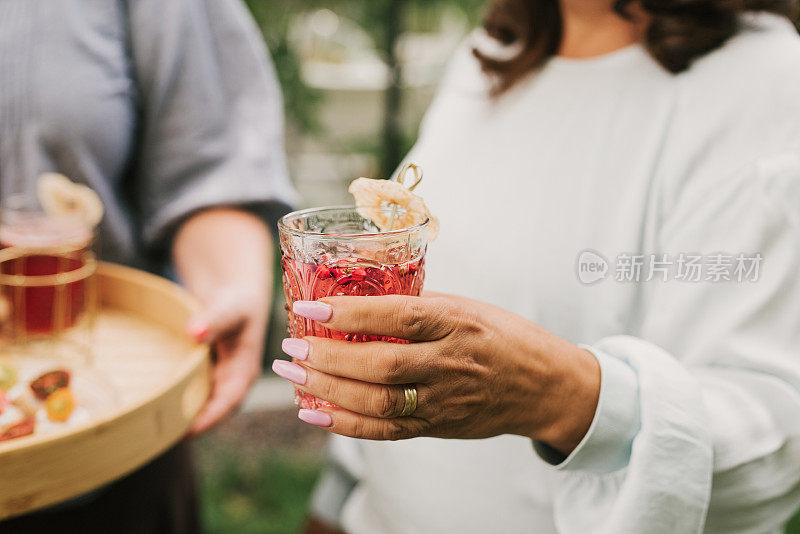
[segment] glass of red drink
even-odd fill
[[[95,311],[93,274],[97,266],[92,249],[93,229],[78,217],[48,215],[39,210],[31,209],[1,208],[0,213],[0,343],[28,350],[37,342],[63,339],[82,340],[75,330],[90,330]],[[80,350],[88,350],[88,345]]]
[[[317,336],[354,342],[373,341],[408,342],[403,340],[374,335],[358,335],[330,330],[315,322],[292,313],[293,302],[301,300],[316,300],[324,297],[345,295],[368,296],[395,294],[418,296],[423,286],[428,218],[421,214],[414,219],[421,221],[416,226],[381,232],[372,221],[362,216],[355,207],[328,207],[308,209],[288,214],[279,221],[280,244],[282,255],[283,280],[287,306],[288,320],[287,327],[290,337]],[[331,404],[296,390],[296,402],[302,408],[312,409]],[[402,208],[385,207],[368,209],[402,210]]]

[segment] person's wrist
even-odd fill
[[[590,428],[596,411],[600,388],[600,368],[596,358],[588,351],[570,343],[570,349],[558,355],[555,371],[549,375],[536,409],[548,415],[527,437],[546,444],[565,455],[569,455],[580,443]]]
[[[270,293],[268,285],[260,282],[258,278],[250,275],[242,275],[234,278],[218,279],[190,288],[191,292],[204,304],[209,305],[219,302],[235,302],[239,308],[250,310],[260,310],[260,306],[266,306],[266,296]]]

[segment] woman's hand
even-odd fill
[[[382,342],[355,343],[316,337],[284,341],[284,350],[295,359],[295,363],[279,361],[272,368],[304,391],[334,404],[340,408],[300,411],[299,418],[339,434],[366,439],[393,440],[424,436],[465,439],[488,437],[503,434],[519,434],[548,444],[566,455],[574,449],[585,435],[594,416],[600,388],[600,369],[593,355],[514,314],[483,303],[452,296],[416,297],[396,296],[344,297],[294,303],[294,312],[336,331],[393,337],[416,342],[409,344]],[[403,384],[414,384],[418,391],[418,407],[411,417],[400,417],[405,403]]]
[[[185,222],[179,230],[173,243],[173,256],[181,279],[204,306],[204,310],[189,322],[186,329],[195,339],[212,344],[216,357],[210,398],[190,429],[190,434],[196,435],[205,431],[219,422],[243,400],[249,388],[260,374],[264,340],[270,305],[271,286],[272,250],[269,232],[261,220],[249,213],[233,209],[218,208],[200,212]]]
[[[250,294],[245,287],[236,287],[231,285],[222,288],[215,298],[209,302],[205,310],[191,320],[186,330],[198,340],[212,344],[215,356],[211,394],[205,406],[195,420],[190,430],[191,436],[204,432],[218,423],[241,403],[253,383],[260,375],[266,325],[265,300]]]

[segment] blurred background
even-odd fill
[[[287,150],[292,178],[305,203],[298,207],[353,203],[346,189],[351,180],[360,176],[388,178],[415,140],[422,115],[429,104],[449,56],[481,18],[483,0],[246,0],[271,53],[283,89],[287,122]],[[274,309],[264,361],[265,377],[256,385],[239,413],[195,443],[202,490],[204,515],[209,533],[282,534],[296,532],[304,521],[310,493],[320,469],[327,433],[298,421],[292,399],[292,388],[269,370],[274,357],[283,357],[279,343],[285,335],[285,315],[279,265],[276,261]]]
[[[305,203],[299,207],[352,203],[346,187],[356,176],[389,177],[415,140],[420,121],[451,53],[481,19],[483,0],[245,0],[268,44],[284,93],[287,122],[287,149],[292,178]],[[322,463],[327,433],[298,421],[292,399],[292,388],[269,370],[273,358],[282,357],[280,342],[285,335],[285,315],[279,265],[276,261],[274,308],[264,363],[265,372],[238,414],[195,442],[202,491],[204,516],[209,533],[282,534],[297,532],[305,518],[310,494]],[[789,527],[788,534],[800,534],[800,517]]]
[[[309,0],[301,2],[289,0],[245,0],[260,28],[271,53],[283,91],[287,123],[286,142],[291,177],[303,200],[298,208],[353,203],[346,187],[357,177],[389,177],[416,140],[420,121],[433,96],[449,57],[470,30],[480,22],[484,0]],[[285,333],[282,291],[277,291],[265,366],[271,363],[269,356],[280,354],[280,342]],[[280,290],[280,278],[276,276],[276,287]]]

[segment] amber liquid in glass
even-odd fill
[[[59,330],[73,327],[85,308],[86,301],[85,280],[81,279],[73,282],[35,287],[18,287],[2,286],[3,296],[11,307],[11,316],[17,334],[28,336],[52,334]],[[31,251],[23,256],[5,261],[0,266],[0,271],[4,274],[30,276],[54,275],[71,272],[84,266],[88,249],[89,236],[84,237],[85,246],[78,245],[63,254],[47,253],[47,248],[57,246],[59,238],[58,232],[51,229],[52,235],[38,233],[33,239],[27,229],[18,229],[6,226],[0,229],[0,249],[17,246],[26,248]],[[34,251],[38,248],[42,248],[41,254]]]

